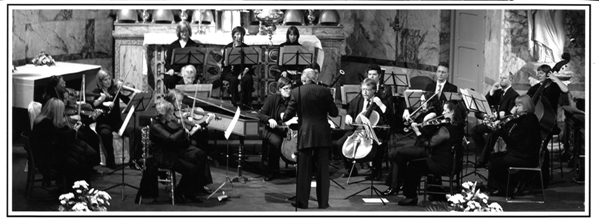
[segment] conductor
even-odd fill
[[[310,194],[310,187],[312,176],[312,166],[316,161],[316,171],[317,194],[318,204],[320,209],[325,209],[329,207],[328,201],[329,197],[329,179],[328,162],[329,150],[332,143],[332,139],[331,130],[327,120],[327,115],[334,117],[338,116],[338,110],[334,103],[333,98],[328,88],[316,84],[316,72],[312,69],[308,68],[303,71],[301,78],[303,85],[292,90],[291,95],[291,99],[283,116],[283,122],[290,120],[297,112],[299,126],[298,135],[298,155],[297,154],[298,171],[296,187],[296,202],[291,204],[296,207],[304,209],[308,208],[308,202]]]

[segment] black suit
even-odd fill
[[[264,104],[258,113],[258,117],[261,123],[266,124],[262,134],[263,137],[269,144],[263,144],[263,148],[267,148],[267,152],[263,152],[262,161],[267,163],[267,167],[265,171],[265,175],[271,177],[279,172],[279,160],[281,153],[281,146],[283,142],[283,138],[285,137],[285,131],[280,128],[271,128],[267,126],[270,119],[274,119],[279,124],[281,124],[281,118],[280,114],[286,111],[289,99],[283,98],[282,94],[277,93],[266,98]]]
[[[181,45],[178,39],[170,44],[168,49],[167,52],[165,63],[165,71],[172,69],[176,72],[180,72],[180,71],[183,66],[184,65],[172,65],[172,54],[175,48],[176,49],[196,47],[200,46],[194,41],[190,39],[186,43],[185,47],[181,47]],[[164,83],[167,89],[173,89],[179,81],[183,80],[180,76],[174,75],[169,75],[165,74],[164,77]]]
[[[372,172],[374,176],[379,177],[381,176],[382,161],[383,155],[386,150],[386,141],[389,137],[389,130],[375,129],[375,132],[377,137],[381,143],[381,146],[373,142],[372,152],[376,152],[372,159],[367,159],[366,161],[372,160],[373,168]],[[364,103],[367,102],[363,96],[359,95],[354,98],[350,101],[349,106],[347,110],[347,115],[351,116],[355,122],[358,115],[363,111]],[[387,122],[386,117],[390,112],[389,110],[390,108],[386,103],[387,109],[385,113],[383,113],[380,107],[376,103],[372,102],[370,106],[374,106],[372,111],[376,111],[380,115],[380,119],[377,125],[385,125]],[[343,145],[349,136],[350,136],[355,132],[352,130],[350,130],[341,138],[335,142],[335,150],[337,150],[339,154],[342,154]],[[352,165],[349,159],[346,158],[344,162],[349,174]]]
[[[297,112],[299,126],[298,135],[298,172],[296,190],[296,201],[297,207],[304,208],[308,208],[308,203],[310,191],[311,176],[313,161],[316,160],[316,168],[317,196],[319,207],[324,208],[328,207],[329,185],[328,157],[332,139],[331,129],[328,123],[328,116],[334,117],[338,116],[338,109],[334,103],[333,98],[328,88],[311,83],[293,89],[290,101],[282,121],[286,121],[292,118]]]
[[[433,105],[436,115],[439,116],[442,114],[443,110],[443,103],[447,101],[447,99],[444,93],[442,92],[458,92],[458,87],[446,81],[444,85],[440,95],[430,100],[429,103],[435,105]],[[430,92],[435,93],[436,91],[437,82],[433,82],[433,83],[428,84],[425,89],[426,92]]]
[[[499,137],[485,124],[479,124],[472,128],[472,137],[476,145],[476,150],[480,153],[480,157],[477,161],[482,164],[486,163],[494,145]],[[511,114],[511,110],[515,104],[515,99],[520,95],[511,87],[503,94],[503,90],[499,90],[491,96],[490,93],[487,93],[486,98],[489,103],[491,107],[495,108],[496,112],[496,116],[499,116],[499,112],[504,111],[506,116],[507,115]],[[485,142],[484,134],[490,133],[488,140]]]

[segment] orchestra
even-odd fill
[[[383,181],[389,187],[379,194],[383,196],[399,195],[400,190],[404,197],[396,203],[403,206],[417,205],[419,201],[417,190],[422,177],[429,174],[442,175],[452,168],[452,147],[459,146],[470,131],[478,157],[474,166],[489,169],[488,187],[493,195],[514,194],[505,185],[509,166],[532,167],[538,165],[540,148],[546,149],[550,135],[555,134],[558,98],[569,89],[556,75],[549,65],[538,66],[536,79],[522,96],[511,86],[515,76],[510,73],[501,74],[484,97],[492,109],[491,114],[479,112],[475,113],[478,122],[472,127],[466,123],[468,109],[462,101],[448,98],[449,93],[458,93],[459,87],[448,81],[452,79],[448,62],[439,62],[433,75],[434,81],[424,88],[418,107],[395,112],[391,86],[385,83],[381,66],[372,64],[356,72],[363,80],[359,82],[361,91],[346,107],[336,104],[330,89],[335,86],[340,75],[329,85],[319,81],[321,66],[315,62],[305,66],[286,66],[282,75],[276,77],[277,91],[264,99],[259,110],[252,110],[252,94],[255,80],[254,67],[242,64],[226,64],[222,58],[220,78],[231,94],[230,103],[245,114],[259,120],[261,133],[261,173],[266,183],[281,178],[280,159],[296,163],[296,200],[291,205],[303,209],[308,208],[312,178],[316,180],[318,209],[329,209],[330,155],[343,158],[344,172],[339,178],[360,177],[357,163],[365,163],[371,172],[364,179],[374,181]],[[43,173],[67,175],[69,181],[89,178],[100,161],[100,149],[105,150],[106,168],[116,169],[113,133],[118,132],[124,123],[121,105],[129,103],[133,99],[130,92],[142,92],[124,82],[116,79],[105,69],[100,69],[95,76],[97,87],[88,91],[84,88],[79,91],[67,88],[62,77],[54,76],[48,80],[43,96],[41,113],[33,122],[34,145],[50,144],[47,149],[40,152],[39,165],[49,169]],[[212,135],[207,133],[207,127],[219,118],[218,113],[209,113],[203,108],[214,107],[198,98],[186,95],[174,87],[178,84],[192,85],[199,83],[197,67],[191,64],[182,66],[166,62],[165,84],[169,90],[154,102],[150,110],[156,111],[149,130],[150,148],[157,163],[172,169],[182,175],[175,189],[175,202],[180,203],[201,203],[200,196],[211,192],[208,186],[213,183],[210,164],[217,147],[208,143]],[[176,26],[177,40],[170,45],[166,60],[171,61],[173,49],[199,46],[191,38],[190,24],[182,20]],[[405,133],[413,132],[414,145],[409,146],[391,146],[389,142],[394,131],[393,125],[405,126]],[[139,149],[141,131],[128,126],[124,136],[131,136],[130,159],[133,163],[143,157]],[[235,27],[231,33],[232,42],[225,46],[221,54],[230,49],[250,46],[244,43],[245,28]],[[343,136],[334,139],[329,119],[344,113],[340,118],[345,127]],[[286,33],[286,42],[278,46],[299,45],[300,31],[292,25]],[[493,151],[497,138],[504,140],[507,148],[502,152]],[[384,160],[391,162],[388,171],[383,168]],[[301,83],[293,82],[300,75]]]

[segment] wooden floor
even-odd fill
[[[288,216],[323,215],[340,216],[353,215],[376,216],[429,216],[432,212],[426,212],[429,206],[440,204],[436,202],[424,201],[422,195],[419,196],[420,201],[417,206],[398,206],[397,201],[401,199],[402,195],[387,197],[389,204],[365,204],[363,198],[377,197],[370,194],[370,182],[364,182],[348,185],[345,178],[339,178],[344,171],[343,164],[330,164],[331,179],[340,184],[340,187],[331,181],[329,209],[318,209],[317,201],[310,201],[309,209],[299,209],[297,213],[287,199],[295,195],[295,174],[293,166],[286,167],[281,161],[283,175],[282,178],[267,182],[262,181],[258,164],[259,156],[249,156],[247,162],[242,165],[242,177],[257,178],[257,181],[226,183],[218,193],[224,193],[231,198],[220,203],[216,198],[204,199],[202,203],[171,205],[167,194],[161,189],[160,198],[144,200],[142,205],[133,203],[137,190],[126,186],[118,186],[107,191],[113,198],[108,212],[100,215],[138,216],[157,215],[178,216],[182,215],[201,216],[211,215],[222,216],[282,215]],[[562,177],[559,168],[553,172],[553,180],[545,192],[545,203],[507,203],[503,197],[491,196],[490,201],[499,203],[506,213],[501,215],[525,213],[531,215],[543,216],[550,212],[555,212],[559,215],[564,214],[587,215],[584,202],[587,194],[583,185],[572,182],[573,173],[570,168],[564,168]],[[45,216],[53,214],[58,208],[58,199],[41,189],[35,189],[32,201],[25,198],[24,192],[26,174],[24,171],[26,159],[26,154],[22,146],[17,142],[12,148],[12,174],[10,184],[9,215],[32,215]],[[211,167],[214,181],[209,187],[215,190],[229,178],[234,178],[238,175],[236,163],[231,162],[230,167],[226,167],[225,160],[222,160]],[[88,181],[93,188],[105,189],[121,182],[121,171],[113,172],[102,166],[96,168],[104,173]],[[141,177],[141,172],[127,168],[124,171],[124,182],[138,187]],[[464,170],[464,174],[469,174],[463,181],[477,181],[484,184],[484,179],[472,173],[473,168],[469,167]],[[354,181],[361,180],[370,170],[365,166],[360,169],[360,175],[350,180]],[[413,143],[411,139],[396,141],[391,149]],[[374,181],[373,187],[383,191],[387,188],[382,181]],[[346,197],[366,188],[366,190],[353,197],[346,199]],[[487,171],[478,169],[482,176],[486,176]],[[252,141],[246,141],[246,147],[252,147]],[[311,195],[316,196],[314,188]],[[467,156],[472,160],[473,156]]]

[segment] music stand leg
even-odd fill
[[[219,191],[228,183],[231,187],[231,189],[234,189],[234,187],[231,180],[228,175],[229,169],[229,152],[230,142],[227,138],[226,159],[226,167],[225,176],[225,180],[218,188],[214,190],[212,194],[211,194],[205,199],[209,199]]]
[[[371,174],[370,186],[368,187],[366,187],[359,191],[344,198],[344,199],[348,199],[369,189],[370,189],[371,192],[370,197],[373,197],[373,194],[376,194],[377,196],[381,201],[382,204],[383,202],[383,205],[386,205],[382,197],[382,192],[375,187],[374,186],[374,182],[373,177],[374,179],[374,173]]]
[[[125,167],[126,165],[124,164],[125,160],[124,149],[124,136],[121,136],[121,140],[122,144],[121,148],[122,158],[121,177],[121,182],[120,184],[116,184],[108,188],[104,189],[104,191],[107,191],[111,189],[116,187],[121,186],[121,200],[124,201],[124,190],[125,186],[127,186],[135,189],[139,189],[139,188],[129,184],[125,183]],[[116,172],[118,170],[116,170],[112,172]]]

